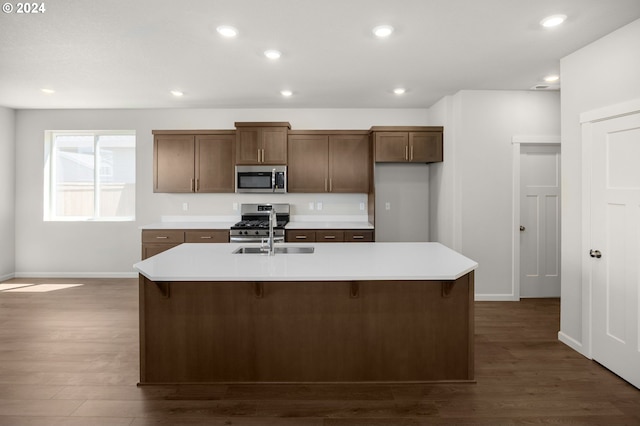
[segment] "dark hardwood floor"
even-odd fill
[[[137,280],[15,279],[4,283],[81,283],[85,285],[46,293],[23,293],[0,291],[0,426],[60,426],[227,425],[356,426],[452,424],[465,425],[553,424],[640,425],[640,392],[598,364],[586,359],[557,340],[559,325],[559,301],[554,299],[531,299],[518,302],[476,302],[476,384],[398,385],[231,385],[138,387],[138,343]]]

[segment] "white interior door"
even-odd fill
[[[530,145],[522,144],[520,154],[520,296],[525,298],[530,297],[560,297],[560,144]]]
[[[591,255],[592,297],[592,358],[640,389],[640,336],[639,317],[640,293],[640,169],[638,164],[640,159],[640,113],[593,123],[591,138],[592,161],[591,186],[591,251],[584,256]]]

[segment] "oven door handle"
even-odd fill
[[[233,243],[261,243],[264,239],[264,237],[231,236],[230,238],[230,242]],[[283,242],[285,240],[284,236],[280,236],[282,237],[274,237],[274,242],[278,243]]]

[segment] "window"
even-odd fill
[[[135,131],[46,131],[45,136],[45,180],[44,221],[82,221],[86,220],[107,221],[126,221],[135,219]]]

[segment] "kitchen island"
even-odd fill
[[[478,264],[438,243],[337,243],[333,244],[309,244],[314,253],[265,255],[257,254],[232,254],[240,246],[258,246],[246,244],[183,244],[134,265],[140,274],[140,384],[248,382],[409,382],[474,381],[473,273]],[[300,247],[296,244],[278,244],[279,247]]]

